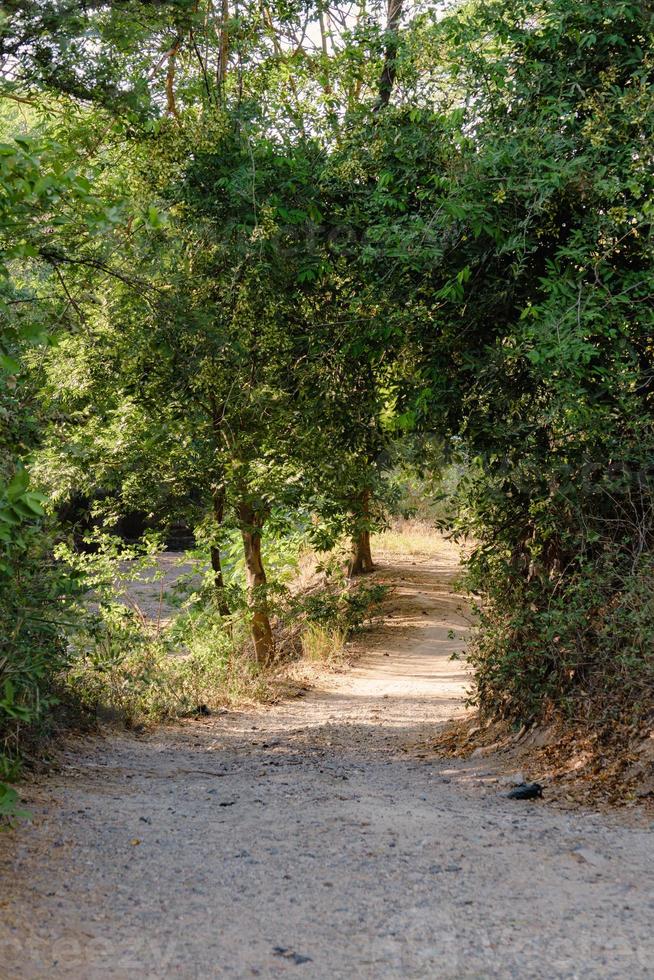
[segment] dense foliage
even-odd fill
[[[274,658],[275,624],[297,615],[272,555],[303,545],[338,554],[343,537],[352,537],[351,574],[371,566],[370,532],[392,509],[402,470],[432,488],[447,461],[457,468],[454,529],[475,539],[468,582],[481,599],[480,628],[471,652],[482,710],[525,722],[559,710],[584,720],[645,719],[652,710],[652,421],[652,9],[650,3],[531,0],[425,5],[240,4],[172,0],[160,3],[12,3],[0,22],[0,63],[5,143],[0,146],[0,348],[2,435],[0,441],[0,612],[6,625],[0,660],[0,725],[12,760],[18,726],[45,714],[58,686],[102,700],[102,670],[124,684],[166,675],[173,690],[196,691],[189,679],[224,673],[244,643],[262,666]],[[99,562],[116,556],[103,532],[131,516],[163,539],[181,526],[191,532],[208,568],[208,583],[184,628],[136,654],[144,636],[109,603],[92,629],[69,608],[75,589],[101,586],[80,554],[82,527],[94,537]],[[182,674],[167,675],[168,645],[198,643]]]
[[[641,720],[650,713],[654,662],[649,641],[651,605],[644,600],[651,571],[652,525],[652,239],[652,11],[646,4],[549,4],[536,31],[526,8],[506,18],[492,62],[497,84],[490,96],[481,88],[474,99],[474,140],[483,148],[469,174],[476,190],[460,199],[476,244],[462,254],[471,273],[466,289],[477,294],[462,314],[464,333],[484,342],[483,363],[477,362],[461,397],[462,436],[473,461],[466,482],[462,522],[481,542],[471,562],[472,584],[486,596],[481,631],[473,656],[480,700],[485,707],[530,721],[552,705],[563,705],[575,718]],[[458,71],[479,77],[477,64],[462,57]]]

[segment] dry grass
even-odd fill
[[[374,536],[372,545],[374,550],[393,555],[414,556],[436,556],[443,547],[443,539],[441,533],[429,524],[415,520],[396,519],[388,530]]]
[[[302,649],[303,657],[310,662],[328,664],[342,663],[345,658],[345,633],[339,629],[326,627],[318,624],[308,624],[302,635]]]

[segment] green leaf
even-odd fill
[[[0,353],[0,369],[9,374],[17,374],[20,370],[20,365],[18,361],[6,354]]]
[[[45,511],[40,500],[36,498],[36,495],[32,493],[27,493],[22,499],[23,504],[33,513],[38,516],[45,516]]]
[[[25,492],[29,484],[29,473],[24,469],[18,469],[7,487],[6,494],[9,501],[12,502],[17,501]]]

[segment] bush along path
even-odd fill
[[[438,723],[461,714],[466,672],[450,655],[464,646],[469,620],[455,589],[456,555],[444,544],[436,556],[387,557],[377,575],[394,586],[382,624],[366,635],[354,667],[322,672],[306,697],[275,706],[214,716],[141,736],[110,736],[69,746],[64,769],[27,793],[33,819],[0,841],[2,888],[0,927],[1,974],[6,978],[251,977],[305,976],[314,978],[651,977],[654,855],[649,831],[594,814],[557,812],[542,800],[512,801],[501,784],[485,782],[472,767],[429,759],[415,747],[426,742]]]

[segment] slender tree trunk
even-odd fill
[[[166,91],[167,113],[179,120],[179,115],[176,104],[174,85],[175,79],[176,59],[181,41],[181,38],[177,37],[167,54],[168,64],[166,78]]]
[[[358,512],[363,525],[352,538],[352,547],[348,573],[351,578],[374,570],[371,552],[369,523],[370,515],[370,491],[366,489],[361,493],[359,501]]]
[[[261,541],[262,521],[249,504],[243,504],[237,509],[244,548],[246,573],[251,619],[251,632],[256,660],[259,665],[269,665],[274,652],[274,644],[265,595],[262,591],[266,584],[266,576],[261,554]]]
[[[219,95],[222,101],[223,95],[223,89],[227,73],[228,60],[229,54],[229,37],[228,24],[230,13],[228,0],[222,0],[221,9],[221,24],[217,76],[217,81],[219,89]]]
[[[229,616],[230,612],[229,606],[226,599],[224,579],[222,571],[220,550],[217,545],[212,545],[210,550],[211,564],[214,575],[214,587],[217,606],[221,616]],[[218,529],[222,524],[224,509],[224,493],[221,491],[214,494],[213,499],[213,512],[217,527]]]
[[[387,11],[386,40],[383,69],[380,77],[377,102],[374,107],[374,112],[388,106],[394,85],[397,71],[397,55],[399,43],[398,29],[403,9],[403,0],[388,0]]]
[[[323,90],[327,96],[332,93],[331,85],[328,73],[328,58],[329,54],[328,45],[328,36],[323,5],[322,0],[318,7],[318,12],[321,41],[321,47],[324,60],[323,70],[326,72],[325,81],[323,84]]]

